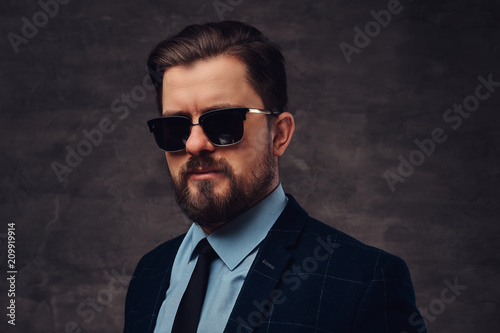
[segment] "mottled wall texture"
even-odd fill
[[[127,284],[138,260],[145,252],[187,230],[189,223],[177,207],[168,184],[165,161],[144,123],[157,114],[154,97],[144,64],[150,50],[160,40],[192,23],[233,19],[255,25],[281,46],[288,61],[290,108],[296,119],[296,133],[280,165],[282,184],[312,216],[363,241],[404,258],[411,271],[417,299],[431,332],[494,332],[500,325],[499,161],[500,79],[500,3],[492,0],[390,0],[325,0],[311,1],[227,0],[71,1],[67,0],[11,1],[1,2],[0,153],[1,192],[0,257],[1,267],[0,332],[121,332],[123,325],[123,309]],[[15,229],[15,267],[7,267],[9,225]],[[10,301],[15,299],[15,326],[7,323]],[[8,296],[11,283],[15,278],[15,296]]]

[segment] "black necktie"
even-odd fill
[[[197,245],[199,254],[198,260],[186,290],[182,298],[176,314],[172,329],[172,333],[196,333],[198,325],[207,287],[211,261],[217,257],[216,253],[204,237]]]

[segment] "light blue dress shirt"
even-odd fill
[[[172,269],[170,283],[165,299],[160,309],[154,333],[166,333],[171,332],[176,312],[198,259],[198,254],[193,254],[193,250],[201,239],[206,237],[209,242],[218,255],[217,259],[212,263],[207,290],[198,328],[198,333],[212,333],[223,332],[244,281],[257,253],[259,245],[265,237],[285,207],[288,201],[280,184],[272,193],[256,205],[235,219],[219,228],[208,236],[197,224],[193,223],[180,246],[175,258]]]

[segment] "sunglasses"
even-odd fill
[[[200,125],[210,142],[216,146],[227,146],[237,144],[242,140],[244,132],[244,122],[247,113],[254,113],[270,115],[273,114],[279,114],[279,112],[250,108],[228,108],[224,109],[213,110],[205,113],[199,117],[198,123],[192,123],[190,118],[185,116],[171,116],[152,119],[147,122],[151,133],[153,133],[157,144],[161,149],[167,152],[175,152],[180,151],[186,148],[186,143],[189,137],[191,130],[191,126]]]

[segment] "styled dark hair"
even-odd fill
[[[225,21],[216,23],[208,23],[201,25],[190,25],[174,36],[159,43],[150,54],[148,61],[148,69],[156,89],[159,112],[162,113],[162,83],[164,71],[171,67],[179,65],[190,65],[197,61],[213,58],[222,55],[233,56],[246,63],[249,83],[261,98],[266,109],[281,112],[285,111],[288,103],[285,64],[284,58],[278,46],[272,42],[253,26],[237,21]]]

